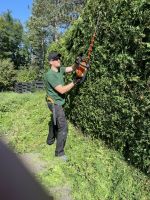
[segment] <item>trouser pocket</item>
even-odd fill
[[[57,138],[56,149],[55,154],[56,156],[60,156],[65,154],[64,151],[64,149],[67,137],[68,131],[68,127],[67,122],[64,111],[62,107],[63,106],[55,105],[56,117],[57,129],[58,127]]]

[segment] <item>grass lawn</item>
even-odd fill
[[[4,138],[8,141],[8,145],[12,148],[19,154],[32,153],[32,155],[40,154],[41,162],[45,162],[46,164],[43,170],[36,173],[36,177],[47,190],[54,195],[57,200],[63,199],[86,200],[150,200],[150,179],[142,173],[126,163],[121,155],[115,151],[107,148],[103,142],[83,136],[81,132],[77,129],[69,122],[69,132],[65,150],[69,160],[65,163],[54,157],[55,144],[50,146],[46,145],[46,140],[50,115],[50,113],[48,109],[44,98],[45,94],[44,92],[29,93],[23,94],[18,94],[11,92],[0,93],[1,105],[0,103],[1,119],[0,117],[1,123],[0,137]]]

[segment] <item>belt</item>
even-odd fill
[[[46,96],[46,101],[51,103],[54,104],[54,100],[49,96]]]

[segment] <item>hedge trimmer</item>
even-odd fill
[[[96,37],[96,33],[100,18],[100,15],[99,15],[96,26],[94,33],[92,36],[88,50],[88,54],[86,58],[84,58],[82,52],[77,58],[77,60],[76,65],[77,63],[76,72],[76,77],[78,78],[82,78],[83,76],[83,81],[84,81],[86,74],[90,67],[90,63],[89,65],[91,55],[93,50],[94,42]]]

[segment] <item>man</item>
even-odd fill
[[[56,138],[56,146],[55,155],[65,161],[67,160],[67,158],[65,154],[64,149],[67,137],[68,129],[67,122],[64,111],[63,106],[65,102],[65,93],[66,93],[71,90],[74,86],[82,81],[82,78],[76,78],[70,83],[66,85],[64,85],[64,74],[72,72],[76,69],[77,65],[77,64],[67,67],[61,67],[61,59],[60,61],[61,56],[62,55],[56,52],[52,52],[51,54],[50,52],[48,59],[50,67],[44,78],[45,82],[46,96],[46,100],[49,108],[52,113],[51,123],[49,123],[49,131],[47,139],[47,144],[50,145],[54,143]]]

